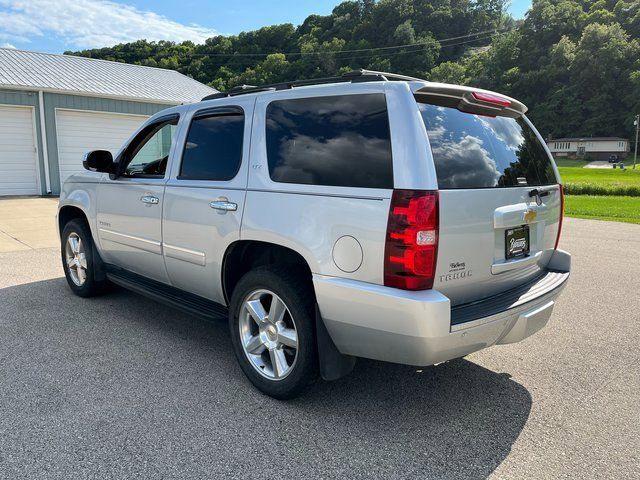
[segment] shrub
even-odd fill
[[[640,185],[605,185],[594,183],[568,183],[564,185],[565,193],[568,195],[592,195],[615,196],[623,196],[640,197]]]

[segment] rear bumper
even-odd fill
[[[460,357],[493,345],[519,342],[543,328],[549,320],[555,301],[568,281],[571,255],[558,249],[554,253],[545,273],[533,282],[496,296],[452,309],[448,298],[436,290],[412,292],[345,279],[315,275],[313,279],[318,303],[323,320],[336,346],[343,354],[418,366],[430,365]]]

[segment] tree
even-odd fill
[[[230,36],[213,36],[200,45],[189,42],[149,42],[145,40],[74,53],[88,57],[174,69],[221,90],[241,84],[260,84],[335,75],[356,68],[396,72],[451,83],[473,85],[490,89],[518,98],[530,107],[529,114],[544,136],[631,135],[633,114],[640,110],[640,0],[534,0],[524,20],[514,20],[505,13],[506,0],[357,0],[340,3],[329,15],[309,15],[298,28],[290,24],[274,25]]]
[[[575,82],[584,102],[585,112],[583,131],[588,135],[618,135],[620,130],[621,93],[632,89],[630,74],[640,57],[640,46],[636,40],[630,41],[629,37],[619,24],[604,25],[595,23],[586,26],[577,47],[574,60],[571,65],[571,71],[575,78]]]
[[[465,66],[460,63],[451,61],[447,62],[444,62],[436,66],[431,70],[429,78],[431,81],[455,84],[463,84],[467,83],[468,79],[466,75],[467,70]]]

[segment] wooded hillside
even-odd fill
[[[544,136],[632,136],[633,118],[640,110],[640,0],[535,0],[525,19],[517,22],[505,13],[506,0],[358,0],[342,2],[327,16],[311,15],[298,27],[288,24],[270,26],[236,35],[211,37],[204,44],[138,41],[105,48],[66,53],[177,70],[221,90],[241,84],[261,84],[334,75],[357,67],[402,73],[432,80],[467,84],[496,90],[524,101],[530,107],[530,116]]]

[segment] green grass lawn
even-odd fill
[[[617,196],[570,195],[565,197],[565,215],[573,217],[624,222],[640,224],[640,197]]]
[[[566,187],[566,192],[571,195],[618,195],[640,197],[640,166],[633,170],[627,167],[625,170],[613,169],[601,169],[563,166],[559,168],[560,173],[563,183]]]
[[[581,159],[560,158],[556,160],[565,190],[565,215],[572,217],[625,222],[640,224],[640,165],[635,170],[631,169],[632,159],[627,158],[625,162],[625,170],[609,168],[605,169],[583,168],[589,162]]]
[[[629,167],[625,167],[625,170],[615,169],[582,168],[580,167],[559,167],[560,173],[564,182],[581,183],[589,183],[596,182],[610,184],[612,185],[617,184],[622,185],[627,184],[640,185],[640,165],[634,170]]]

